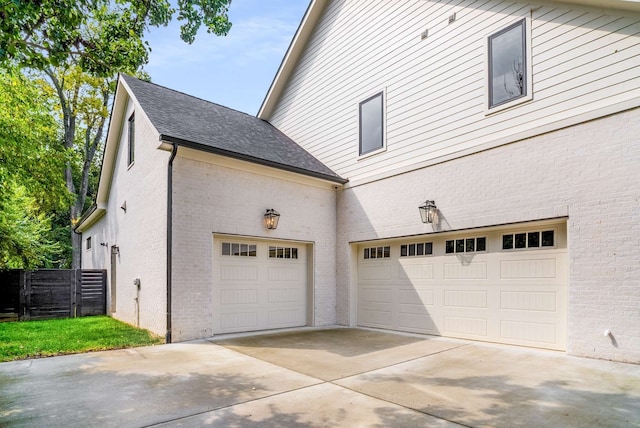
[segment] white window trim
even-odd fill
[[[127,150],[126,154],[127,158],[127,170],[131,168],[135,163],[135,144],[136,146],[135,132],[136,124],[135,111],[132,111],[127,120],[126,127],[127,125]],[[133,122],[134,133],[131,136],[131,123]],[[131,154],[133,151],[133,160]]]
[[[362,98],[362,101],[358,101],[356,114],[357,114],[358,144],[356,148],[357,160],[363,160],[387,151],[387,92],[386,87]],[[382,94],[382,148],[364,154],[360,154],[360,146],[361,142],[360,129],[360,104],[363,102],[371,99],[380,94]]]
[[[531,13],[526,16],[520,17],[492,31],[486,35],[484,47],[485,65],[484,69],[485,85],[485,98],[484,102],[485,110],[485,115],[490,115],[533,100],[533,83],[532,60],[532,24]],[[489,65],[489,38],[493,35],[522,20],[524,18],[525,22],[525,27],[526,59],[527,65],[526,69],[527,75],[527,93],[526,95],[495,107],[489,107],[490,96],[489,91],[490,86]]]

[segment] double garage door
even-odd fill
[[[305,244],[298,243],[254,240],[235,237],[214,236],[213,289],[213,334],[254,331],[307,325],[307,249]]]
[[[362,326],[560,350],[566,349],[568,263],[566,245],[566,222],[469,231],[465,233],[431,235],[427,237],[369,243],[358,246],[358,324]]]

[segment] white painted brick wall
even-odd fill
[[[570,258],[568,328],[568,354],[632,362],[640,362],[640,109],[635,109],[401,175],[345,190],[338,195],[337,260],[337,322],[346,325],[353,316],[349,311],[351,268],[349,242],[525,221],[568,216],[568,249]],[[442,222],[434,227],[421,224],[417,207],[427,199],[435,199]],[[610,329],[616,341],[603,337],[604,329]]]
[[[130,168],[127,164],[128,136],[128,119],[135,108],[131,102],[127,106],[106,215],[83,233],[83,241],[88,236],[95,236],[92,251],[83,251],[83,268],[94,268],[107,269],[109,294],[107,302],[108,308],[110,301],[110,254],[112,245],[117,245],[120,250],[117,265],[117,305],[113,317],[134,325],[138,325],[162,336],[166,334],[166,207],[167,167],[170,153],[158,149],[158,134],[140,111],[136,111],[135,122],[135,162]],[[139,296],[133,282],[135,278],[140,278],[141,284]],[[140,309],[138,314],[135,298],[139,298]],[[126,200],[126,212],[120,208]],[[108,246],[100,246],[101,241]]]
[[[174,164],[173,253],[172,307],[173,311],[172,335],[175,341],[180,341],[211,336],[213,324],[212,303],[213,279],[212,262],[213,233],[232,234],[256,237],[313,242],[315,263],[314,280],[314,326],[335,325],[335,236],[336,220],[335,191],[329,186],[323,188],[296,183],[292,181],[212,164],[206,161],[210,155],[200,153],[201,160],[182,157],[180,150]],[[278,229],[270,232],[264,228],[262,221],[266,208],[275,208],[281,215]]]

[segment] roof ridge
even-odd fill
[[[234,112],[240,113],[253,118],[269,123],[263,119],[258,118],[257,115],[252,115],[248,113],[223,105],[213,101],[207,100],[197,96],[192,95],[182,91],[167,87],[151,81],[146,81],[130,75],[125,73],[118,73],[124,77],[134,79],[145,84],[153,85],[159,88],[163,89],[182,95],[208,103]]]

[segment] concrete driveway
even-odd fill
[[[606,427],[640,427],[640,365],[624,364],[570,357],[560,353],[439,338],[403,335],[358,329],[328,329],[299,331],[221,340],[202,341],[5,363],[0,364],[0,427],[144,427],[148,426],[189,427],[212,426],[236,427],[357,426],[401,427],[405,426]]]

